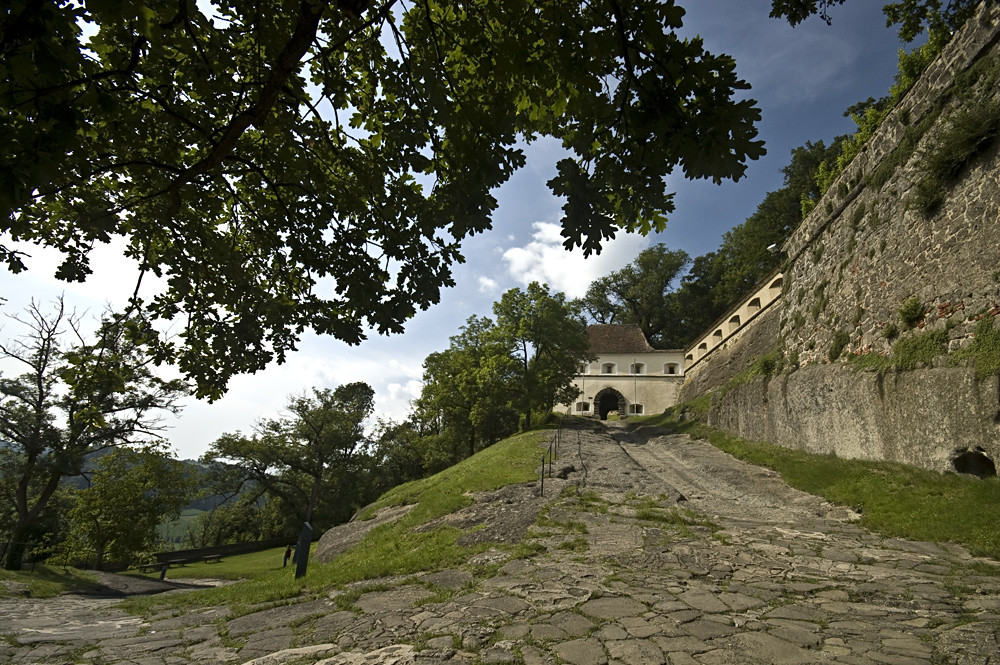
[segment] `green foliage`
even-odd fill
[[[921,162],[921,174],[916,184],[913,196],[913,202],[921,212],[929,216],[937,211],[945,199],[947,187],[970,161],[994,144],[1000,134],[1000,105],[994,99],[962,110],[950,119],[947,126],[935,140],[934,145],[926,151]]]
[[[579,307],[596,323],[636,324],[641,328],[646,338],[654,348],[666,348],[663,342],[674,342],[669,338],[664,340],[664,335],[678,315],[676,299],[673,292],[681,271],[690,264],[690,257],[683,250],[671,251],[662,243],[641,251],[633,262],[620,270],[611,273],[592,282],[583,298],[578,301]]]
[[[372,498],[369,482],[370,458],[366,452],[370,442],[365,426],[374,409],[374,391],[365,382],[354,382],[331,389],[313,389],[311,394],[304,393],[290,397],[286,408],[288,415],[281,418],[258,421],[251,437],[238,432],[225,434],[212,443],[204,458],[207,462],[225,462],[231,464],[227,470],[237,475],[236,486],[252,484],[282,503],[286,510],[295,516],[295,523],[310,522],[314,529],[323,529],[347,520],[355,510]],[[322,499],[328,501],[323,510],[317,510]]]
[[[32,534],[32,529],[39,525],[63,478],[81,475],[88,455],[110,447],[138,445],[160,429],[158,419],[159,411],[173,411],[175,402],[185,391],[180,381],[163,381],[153,374],[143,344],[147,330],[140,322],[109,316],[102,321],[92,342],[80,338],[76,346],[63,346],[61,336],[68,330],[79,331],[79,320],[65,312],[62,301],[57,301],[53,314],[47,314],[34,302],[23,317],[11,317],[23,329],[19,340],[0,344],[0,357],[18,363],[26,373],[10,378],[0,376],[0,438],[10,443],[0,448],[0,521],[8,530],[8,538],[15,543],[44,538],[46,534]],[[5,567],[17,569],[23,554],[23,545],[16,544],[7,549]]]
[[[736,387],[760,378],[766,379],[781,372],[785,366],[785,358],[783,348],[783,344],[779,341],[771,350],[757,357],[751,365],[731,378],[719,391],[720,397]],[[710,407],[710,401],[706,404]]]
[[[891,341],[896,338],[899,334],[898,328],[895,324],[890,322],[883,329],[883,335],[886,339]]]
[[[836,361],[842,354],[844,350],[850,343],[850,338],[849,334],[841,330],[837,330],[833,335],[830,347],[828,353],[828,357],[831,362]]]
[[[914,369],[922,365],[927,365],[936,357],[946,352],[947,333],[943,330],[936,330],[920,334],[903,337],[894,344],[893,349],[895,364],[899,369],[905,370]]]
[[[498,335],[493,320],[472,316],[450,342],[449,348],[442,352],[430,354],[424,361],[423,385],[420,396],[414,403],[414,419],[419,425],[416,437],[407,435],[408,443],[419,447],[424,471],[435,472],[473,454],[478,447],[492,444],[517,430],[519,413],[511,401],[515,371],[509,345]]]
[[[178,518],[181,509],[189,500],[194,487],[194,479],[180,462],[171,458],[162,451],[148,447],[141,450],[115,449],[99,458],[94,465],[89,487],[79,492],[74,506],[68,514],[70,529],[69,538],[56,548],[57,554],[52,561],[70,564],[79,561],[93,562],[97,571],[108,561],[129,565],[150,555],[158,544],[160,523]]]
[[[875,353],[871,353],[852,357],[853,366],[858,369],[867,369],[884,372],[894,368],[900,370],[910,370],[930,364],[934,358],[945,353],[948,336],[947,330],[935,330],[915,333],[899,338],[892,347],[892,354],[887,356]]]
[[[994,318],[985,316],[977,322],[974,332],[974,337],[971,345],[954,355],[956,361],[970,358],[974,364],[977,377],[983,379],[1000,374],[1000,327],[996,326]]]
[[[448,457],[453,462],[473,454],[478,446],[491,444],[516,430],[519,425],[526,429],[531,428],[532,412],[550,414],[555,404],[572,402],[579,393],[572,382],[581,361],[591,360],[585,326],[575,303],[568,303],[562,293],[551,294],[547,286],[532,282],[526,290],[510,289],[493,306],[496,321],[471,317],[459,336],[452,337],[450,348],[442,353],[433,354],[425,360],[424,386],[416,405],[416,417],[448,447]]]
[[[924,317],[924,307],[917,296],[913,295],[902,302],[898,310],[899,317],[904,326],[908,328],[912,328],[921,322]]]
[[[898,70],[888,96],[877,101],[871,98],[850,108],[845,115],[849,115],[858,127],[857,131],[852,135],[843,139],[840,144],[841,150],[834,160],[823,163],[817,171],[816,180],[821,193],[825,193],[833,182],[850,163],[875,133],[882,122],[892,111],[931,61],[938,55],[948,40],[948,35],[940,32],[934,32],[925,44],[909,52],[899,49]],[[883,184],[900,160],[890,158],[893,168],[881,171],[872,180]]]
[[[563,294],[550,294],[547,286],[532,282],[525,291],[514,289],[508,291],[492,306],[496,319],[496,332],[507,350],[507,358],[513,359],[513,376],[516,388],[512,396],[513,402],[524,418],[524,429],[531,429],[531,414],[533,410],[551,412],[555,404],[570,403],[579,395],[579,389],[572,383],[581,361],[592,359],[585,325],[574,304],[567,303]]]
[[[291,511],[287,510],[280,499],[258,496],[261,490],[254,486],[210,510],[201,512],[188,522],[184,535],[185,545],[192,548],[208,547],[261,540],[284,536],[291,536],[300,525]],[[212,480],[227,499],[235,488],[241,487],[245,476],[238,471],[234,473],[222,473]],[[220,472],[221,468],[215,467],[213,471]]]
[[[747,164],[765,153],[754,126],[761,116],[730,56],[706,52],[702,38],[681,38],[683,8],[656,0],[570,5],[560,2],[395,3],[348,12],[342,3],[208,0],[200,3],[88,3],[40,9],[30,3],[13,5],[4,21],[21,28],[4,46],[0,60],[0,107],[5,118],[0,173],[0,216],[9,221],[9,239],[53,248],[64,255],[56,276],[75,282],[88,276],[92,248],[117,236],[127,237],[127,256],[165,281],[165,292],[130,304],[148,321],[181,322],[172,339],[156,336],[158,358],[176,361],[204,397],[219,398],[234,374],[256,371],[290,352],[306,328],[357,344],[369,329],[392,334],[419,310],[438,302],[465,238],[490,228],[497,203],[492,193],[526,162],[516,140],[552,136],[566,151],[548,185],[564,202],[565,245],[593,253],[617,231],[660,232],[674,204],[663,183],[670,173],[716,182],[743,177]],[[0,258],[14,273],[26,269],[21,253],[4,244]]]

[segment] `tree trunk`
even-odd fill
[[[15,571],[20,569],[25,550],[25,544],[19,540],[22,536],[24,530],[15,529],[12,534],[11,542],[8,545],[6,556],[4,563],[4,569]]]

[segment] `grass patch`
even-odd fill
[[[239,580],[254,578],[282,569],[284,546],[256,552],[227,557],[216,563],[197,562],[188,564],[181,568],[168,569],[166,579],[177,578],[210,579]],[[127,574],[159,579],[160,571],[149,573],[141,573],[131,570]],[[294,571],[293,565],[290,561],[286,571]]]
[[[360,543],[328,564],[311,563],[307,576],[294,581],[292,567],[262,572],[251,579],[229,586],[159,598],[153,597],[125,601],[126,610],[142,614],[171,607],[229,606],[236,615],[268,605],[277,606],[300,594],[324,593],[331,588],[362,580],[437,570],[462,564],[487,546],[466,547],[456,544],[463,531],[452,526],[416,531],[435,518],[457,511],[473,501],[466,493],[490,490],[534,479],[544,433],[536,430],[506,439],[431,477],[401,485],[384,494],[376,504],[376,508],[401,505],[415,505],[408,514],[394,522],[381,525],[371,530]],[[205,564],[210,571],[223,564]],[[280,550],[274,559],[280,562]],[[240,557],[232,557],[238,565]]]
[[[885,372],[893,368],[900,370],[911,370],[931,363],[935,357],[945,354],[947,350],[946,346],[948,335],[946,330],[934,330],[906,336],[896,341],[892,348],[892,354],[887,356],[876,353],[871,353],[858,356],[849,356],[853,367],[860,370],[869,369],[881,372]]]
[[[576,484],[565,487],[560,496],[560,500],[561,504],[578,511],[596,514],[607,514],[609,510],[609,505],[607,501],[603,499],[594,491],[582,489]]]
[[[98,585],[93,575],[85,571],[68,568],[38,564],[33,571],[24,570],[20,571],[10,571],[0,569],[0,581],[7,581],[27,586],[30,597],[35,598],[48,598],[55,597],[67,591],[85,591],[89,589],[96,589]],[[0,598],[9,595],[5,586],[0,583]]]
[[[1000,559],[1000,531],[995,527],[1000,521],[1000,478],[981,479],[957,474],[942,474],[897,463],[850,460],[789,449],[762,442],[751,442],[696,422],[676,420],[664,414],[633,420],[637,424],[662,426],[703,439],[739,459],[777,471],[793,487],[824,498],[832,503],[852,507],[862,513],[861,525],[884,535],[934,542],[954,542],[965,546],[975,555]]]
[[[579,552],[586,552],[589,548],[589,544],[585,537],[579,536],[570,540],[564,541],[557,546],[557,549],[566,551]]]
[[[785,358],[781,340],[768,352],[757,357],[752,364],[731,378],[720,390],[720,397],[738,386],[752,381],[758,378],[766,378],[779,373],[785,368]],[[711,397],[703,404],[705,416],[708,412],[711,404]]]
[[[975,368],[976,376],[981,380],[993,375],[1000,374],[1000,327],[996,326],[993,319],[989,317],[985,317],[976,323],[972,345],[956,353],[952,356],[956,362],[966,359],[971,359]]]

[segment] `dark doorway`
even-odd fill
[[[627,406],[624,396],[616,390],[609,388],[605,388],[594,397],[595,411],[600,420],[606,420],[609,412],[616,411],[619,413],[619,417],[625,417]]]
[[[985,453],[982,448],[977,447],[972,450],[966,449],[955,456],[952,461],[955,472],[974,475],[981,478],[996,477],[997,473],[995,464]]]

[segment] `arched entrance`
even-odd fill
[[[606,420],[609,412],[614,411],[618,411],[620,417],[625,417],[627,413],[627,403],[624,396],[619,392],[612,388],[605,388],[596,394],[594,398],[594,404],[595,414],[602,420]]]

